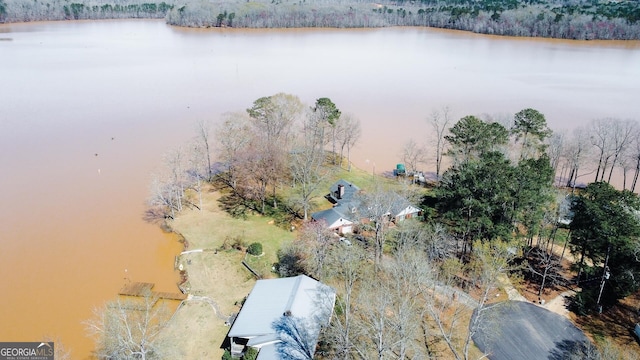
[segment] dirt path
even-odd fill
[[[506,274],[501,274],[498,279],[499,284],[504,290],[507,294],[509,300],[522,301],[528,302],[528,300],[523,296],[520,293],[512,284],[510,280]]]
[[[221,320],[227,321],[229,320],[229,316],[224,316],[226,315],[222,314],[216,302],[212,299],[208,297],[204,296],[198,296],[190,295],[188,299],[185,301],[202,301],[210,305],[215,314],[217,318]]]
[[[568,290],[561,293],[551,300],[542,304],[535,302],[530,302],[536,305],[560,315],[569,319],[569,311],[566,305],[568,297],[576,293],[574,290]],[[500,284],[507,294],[510,301],[511,300],[529,302],[512,284],[510,280],[506,275],[502,274],[498,280]]]
[[[567,298],[575,294],[575,290],[568,290],[563,292],[551,300],[540,306],[546,309],[563,316],[569,319],[569,311],[567,307]]]

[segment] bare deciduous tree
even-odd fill
[[[608,162],[614,154],[614,150],[612,137],[613,137],[612,125],[613,119],[599,119],[591,122],[590,125],[590,134],[591,144],[598,149],[597,153],[598,159],[598,165],[594,182],[595,181],[601,181],[604,179],[604,175],[608,166]]]
[[[329,169],[323,166],[325,162],[325,156],[322,143],[314,140],[312,128],[318,124],[311,119],[307,118],[303,129],[309,130],[310,134],[303,132],[302,139],[298,139],[298,141],[290,153],[290,159],[289,166],[293,182],[297,196],[297,201],[302,207],[304,220],[307,220],[311,201],[315,195],[316,191],[320,185],[320,180],[332,172]]]
[[[188,163],[189,167],[187,173],[190,186],[196,193],[198,197],[198,205],[196,206],[200,211],[203,206],[202,198],[203,184],[206,181],[210,180],[212,176],[210,161],[207,145],[195,141],[189,146]]]
[[[164,168],[152,176],[149,203],[150,206],[160,208],[165,217],[175,218],[176,214],[183,210],[185,193],[185,189],[189,186],[185,164],[183,150],[179,147],[165,154],[164,159]]]
[[[430,264],[427,257],[422,240],[410,232],[405,235],[401,235],[397,244],[392,258],[383,264],[384,277],[388,280],[388,290],[392,296],[393,302],[389,312],[392,326],[390,330],[392,334],[391,338],[396,339],[391,348],[397,359],[405,359],[425,356],[418,356],[419,348],[414,340],[420,337],[421,323],[415,319],[423,317],[423,305],[420,301],[421,288],[419,284],[427,283],[432,280]]]
[[[325,333],[325,337],[330,344],[335,358],[347,360],[356,357],[355,349],[360,330],[355,317],[355,301],[356,291],[367,269],[366,260],[366,255],[362,248],[356,244],[349,246],[345,244],[330,248],[328,270],[330,278],[334,279],[338,293],[342,294],[337,299],[335,313],[332,318],[330,326]]]
[[[211,158],[211,152],[212,148],[211,144],[212,138],[211,140],[212,125],[210,120],[206,119],[202,119],[196,123],[196,132],[197,134],[196,139],[197,139],[196,143],[199,150],[198,153],[200,155],[205,159],[206,165],[206,180],[211,181],[213,176],[213,172]]]
[[[632,141],[638,137],[638,125],[636,121],[628,120],[612,119],[610,123],[612,135],[612,143],[613,157],[608,177],[607,182],[611,182],[612,175],[613,171],[620,160],[620,156],[624,153],[626,149]]]
[[[361,359],[376,359],[381,360],[391,357],[392,345],[398,340],[392,330],[393,324],[389,312],[393,307],[394,298],[388,287],[388,284],[382,276],[377,276],[370,272],[368,277],[362,284],[362,288],[358,295],[358,300],[359,306],[358,310],[361,330],[361,335],[355,344],[355,348]]]
[[[222,115],[222,122],[215,132],[218,146],[218,156],[223,166],[223,181],[231,188],[235,190],[237,187],[238,177],[238,173],[242,167],[241,160],[241,154],[249,143],[251,133],[249,127],[249,118],[247,114],[243,112],[237,112],[235,113],[227,113]]]
[[[54,360],[72,360],[72,354],[71,350],[67,349],[65,345],[57,338],[49,336],[45,336],[44,342],[54,342]]]
[[[261,98],[255,101],[253,107],[246,110],[252,120],[250,123],[253,127],[252,136],[244,156],[249,170],[246,174],[246,179],[253,179],[253,185],[247,188],[253,193],[255,199],[262,203],[261,212],[264,214],[267,186],[272,185],[273,208],[277,208],[276,191],[278,184],[285,174],[286,160],[289,150],[288,146],[293,125],[302,113],[303,106],[299,98],[293,95],[279,93],[272,96]]]
[[[322,222],[306,222],[300,229],[298,236],[298,240],[305,249],[307,254],[305,267],[309,275],[319,280],[324,280],[326,271],[325,266],[331,246],[338,240],[334,233]]]
[[[529,256],[528,270],[532,273],[540,278],[540,283],[538,291],[538,297],[541,298],[546,286],[557,284],[562,282],[564,279],[561,274],[562,268],[559,257],[554,254],[552,250],[550,251],[536,246],[530,250],[528,258]]]
[[[271,325],[276,332],[280,341],[276,345],[277,351],[281,359],[300,360],[312,360],[315,351],[316,339],[308,329],[312,326],[305,319],[289,315],[283,315]]]
[[[460,285],[457,275],[463,272],[463,264],[456,258],[449,258],[442,262],[435,273],[431,281],[419,284],[421,291],[420,295],[424,302],[425,313],[429,316],[422,319],[422,326],[427,333],[431,326],[430,321],[435,325],[435,332],[438,338],[444,341],[452,355],[455,359],[459,360],[464,358],[463,350],[460,345],[466,334],[459,334],[458,329],[463,322],[470,317],[473,310],[477,305],[476,301],[463,292],[456,288]],[[424,345],[427,352],[431,352],[429,342],[425,335]]]
[[[108,303],[103,308],[94,310],[94,318],[85,322],[87,332],[96,339],[96,355],[101,359],[163,359],[163,350],[161,344],[157,341],[158,335],[169,319],[168,313],[161,304],[157,304],[159,299],[150,293],[145,296],[136,299],[118,300]]]
[[[484,322],[484,313],[487,308],[487,302],[491,293],[498,287],[500,276],[506,276],[507,271],[513,270],[512,266],[512,262],[518,254],[518,245],[513,242],[505,242],[498,240],[484,242],[476,241],[473,247],[474,251],[469,267],[474,284],[479,291],[478,302],[474,315],[471,320],[463,348],[464,360],[469,359],[469,351],[471,346],[472,338],[478,331],[487,331],[489,330],[480,328]]]
[[[640,135],[634,139],[634,142],[630,156],[633,160],[635,167],[634,174],[630,189],[633,192],[635,192],[637,181],[640,174]]]
[[[558,168],[562,158],[565,148],[566,137],[565,132],[554,132],[547,140],[547,154],[549,158],[551,166],[554,172],[554,176],[557,177],[558,175]]]
[[[375,254],[374,258],[377,265],[379,265],[381,260],[385,239],[385,234],[389,224],[392,208],[398,197],[396,193],[391,190],[383,188],[380,183],[376,183],[374,188],[369,192],[359,194],[358,198],[360,202],[357,211],[361,218],[365,220],[364,227],[373,231]]]
[[[436,143],[436,176],[439,181],[442,166],[442,162],[443,156],[446,152],[446,145],[445,136],[447,135],[449,127],[453,117],[450,108],[445,106],[439,111],[437,110],[433,111],[428,121],[434,132]]]
[[[575,187],[580,169],[590,154],[590,139],[588,131],[584,128],[581,127],[574,130],[572,136],[565,149],[564,156],[567,160],[568,164],[569,172],[566,185],[568,187]]]
[[[273,190],[273,207],[277,208],[275,192],[278,184],[286,172],[286,158],[287,154],[286,150],[281,147],[269,142],[265,142],[266,138],[253,137],[249,145],[242,156],[243,164],[244,178],[246,182],[244,192],[249,195],[252,199],[260,202],[261,206],[258,210],[264,214],[266,204],[268,187],[271,186]]]
[[[426,163],[426,151],[424,147],[419,145],[413,139],[409,139],[404,145],[402,151],[402,160],[406,166],[410,174],[417,173],[419,164]]]
[[[344,157],[345,146],[347,151],[347,170],[351,171],[350,151],[353,146],[355,146],[361,135],[361,127],[360,122],[354,115],[347,113],[341,115],[336,135],[337,136],[337,140],[340,146],[340,156],[341,162]]]

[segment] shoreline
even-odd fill
[[[24,21],[8,21],[0,22],[0,28],[4,26],[20,25],[28,25],[65,22],[69,23],[78,22],[82,23],[93,22],[128,21],[162,21],[167,26],[187,31],[191,30],[228,31],[245,31],[250,30],[259,31],[272,30],[276,31],[291,30],[325,31],[328,30],[365,30],[388,29],[426,29],[438,31],[453,32],[459,32],[469,35],[484,36],[499,39],[514,39],[548,41],[564,41],[598,43],[613,43],[618,42],[625,43],[640,42],[640,36],[633,38],[613,38],[609,39],[595,38],[555,37],[506,34],[498,34],[487,32],[483,32],[453,27],[426,25],[394,24],[386,24],[378,26],[263,26],[193,26],[171,23],[164,17],[124,17],[120,18],[112,17],[110,18],[66,19],[47,18]],[[0,41],[12,41],[12,38],[0,38]]]

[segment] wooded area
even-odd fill
[[[205,1],[195,0],[186,1],[170,0],[159,2],[139,0],[111,1],[99,1],[95,0],[71,2],[58,0],[0,0],[0,22],[15,22],[49,20],[143,18],[166,18],[167,24],[194,27],[285,28],[319,27],[348,28],[399,26],[424,26],[471,31],[477,33],[515,36],[578,39],[640,39],[640,6],[637,1],[629,0],[620,1],[554,0],[529,1],[521,0],[498,1],[492,0],[422,0],[418,1],[390,0],[384,1],[362,0],[307,0],[303,1],[285,0],[254,0],[250,1],[230,0]]]

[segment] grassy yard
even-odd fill
[[[185,359],[220,358],[223,353],[220,346],[228,330],[223,319],[239,310],[239,304],[250,291],[255,283],[255,277],[240,264],[245,255],[244,251],[234,249],[234,244],[243,249],[253,242],[262,242],[264,255],[256,258],[265,265],[266,276],[271,274],[267,271],[276,260],[276,252],[284,242],[291,241],[294,237],[294,233],[275,226],[271,219],[251,214],[245,219],[233,218],[218,207],[219,192],[207,191],[203,196],[203,210],[185,210],[170,225],[173,230],[184,236],[186,243],[186,250],[203,250],[182,254],[178,259],[178,263],[188,276],[187,291],[196,297],[183,303],[162,335],[169,342],[175,345],[180,354],[178,358]]]

